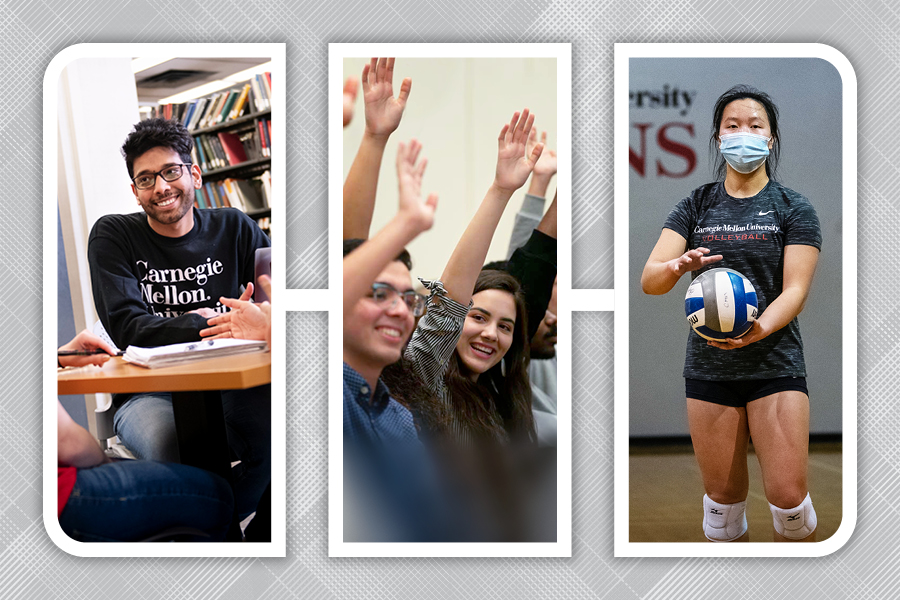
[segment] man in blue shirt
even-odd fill
[[[400,359],[402,351],[415,326],[415,318],[424,312],[425,299],[412,289],[409,255],[403,247],[432,226],[437,197],[431,196],[423,202],[419,193],[422,170],[416,168],[414,154],[401,144],[398,171],[400,182],[400,206],[397,215],[370,240],[345,240],[344,245],[343,278],[343,357],[344,381],[343,394],[345,541],[432,541],[440,525],[435,518],[437,499],[430,462],[418,437],[411,412],[393,399],[380,378],[383,369]]]
[[[370,295],[359,298],[344,321],[343,373],[344,491],[344,541],[435,541],[442,527],[437,509],[439,501],[430,459],[419,439],[411,412],[393,398],[380,377],[382,369],[397,361],[419,315],[424,308],[424,300],[411,289],[408,254],[404,249],[370,284]],[[345,254],[366,251],[363,240],[344,241]]]
[[[411,412],[391,397],[380,376],[385,367],[399,360],[401,352],[415,325],[415,318],[424,308],[423,299],[411,289],[410,258],[405,249],[372,280],[366,279],[370,292],[356,301],[349,313],[345,313],[343,354],[344,362],[344,417],[343,422],[345,439],[360,443],[386,445],[419,443]],[[365,254],[368,244],[363,240],[345,240],[344,245],[344,257],[355,251]]]

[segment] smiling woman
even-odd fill
[[[425,423],[427,429],[444,429],[455,445],[468,446],[474,443],[533,443],[536,438],[534,420],[531,410],[531,392],[527,369],[529,359],[527,314],[519,280],[505,272],[482,269],[492,237],[505,207],[513,193],[527,180],[543,150],[543,144],[527,145],[535,116],[525,109],[514,113],[509,123],[502,128],[498,140],[497,165],[494,180],[478,209],[461,237],[444,269],[440,281],[424,282],[431,292],[425,315],[418,324],[404,356],[411,370],[437,402],[436,413],[443,415],[439,423]],[[406,188],[414,195],[421,195],[420,188],[409,186],[400,178],[401,196]]]
[[[527,438],[533,434],[534,426],[530,408],[531,397],[527,374],[529,356],[527,340],[527,316],[523,293],[517,279],[502,271],[484,270],[478,275],[473,296],[473,305],[468,314],[447,375],[447,382],[452,396],[457,427],[484,435],[491,434],[498,437]]]
[[[473,295],[473,305],[468,314],[457,347],[461,362],[465,365],[468,378],[473,381],[477,381],[479,375],[493,367],[501,361],[512,343],[514,329],[516,322],[517,309],[516,299],[512,294],[496,289],[486,289]]]

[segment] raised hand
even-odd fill
[[[399,212],[409,218],[412,226],[419,232],[429,230],[433,224],[438,195],[431,193],[423,203],[422,198],[422,181],[427,162],[427,158],[417,162],[422,146],[417,140],[413,139],[407,145],[400,143],[398,148],[397,161],[397,172],[399,188]]]
[[[546,145],[548,133],[545,131],[540,134],[540,144],[545,148],[536,162],[533,172],[535,177],[551,177],[557,173],[557,155],[556,151],[549,149]],[[537,130],[532,128],[526,148],[526,154],[530,155],[538,144],[537,137]]]
[[[343,126],[346,127],[352,119],[354,111],[354,107],[359,87],[359,83],[356,77],[349,77],[346,81],[343,90]]]
[[[542,143],[535,144],[530,153],[526,154],[527,141],[531,132],[535,116],[526,108],[521,113],[515,112],[510,123],[504,126],[498,139],[498,157],[494,185],[499,189],[512,193],[523,185],[533,170],[542,153],[544,147]]]
[[[679,257],[673,260],[671,264],[672,269],[678,277],[688,272],[697,270],[706,266],[712,263],[717,262],[723,259],[723,255],[719,255],[707,256],[711,250],[703,247],[699,247],[695,249],[689,250]]]
[[[394,97],[392,84],[394,64],[394,58],[382,58],[371,58],[370,63],[365,65],[362,75],[362,84],[365,109],[366,131],[369,135],[377,137],[387,137],[398,127],[411,89],[411,78],[405,78],[402,82],[399,95]]]

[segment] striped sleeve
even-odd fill
[[[419,321],[405,352],[405,357],[411,364],[419,378],[431,392],[443,397],[443,378],[460,336],[469,307],[465,307],[448,296],[442,282],[419,280],[430,292],[425,315]]]

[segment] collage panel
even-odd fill
[[[332,556],[565,556],[570,550],[571,339],[567,311],[570,259],[570,182],[569,45],[330,45],[331,233],[342,230],[342,341],[331,328],[329,548]],[[343,127],[338,129],[336,91],[343,89]],[[336,275],[336,239],[331,242],[332,276]],[[342,203],[336,204],[336,186],[342,186]],[[342,371],[336,371],[337,351],[342,355]]]
[[[627,210],[620,233],[628,251],[616,264],[625,270],[617,281],[617,308],[626,305],[616,333],[627,333],[627,353],[619,356],[617,407],[625,410],[617,424],[617,556],[820,555],[834,551],[847,539],[855,521],[855,489],[846,489],[855,478],[855,344],[847,340],[846,323],[855,319],[854,280],[847,275],[846,252],[856,237],[843,226],[855,208],[855,162],[851,139],[855,131],[855,100],[852,96],[852,71],[842,56],[821,46],[619,45],[617,68],[618,175],[627,169],[627,188],[617,191],[619,205]],[[749,545],[712,546],[704,542],[753,542]],[[771,542],[820,542],[813,548]]]
[[[44,496],[44,526],[58,547],[78,556],[284,556],[283,463],[283,353],[272,341],[271,287],[284,289],[277,258],[284,248],[273,250],[271,240],[283,239],[284,44],[183,45],[82,44],[60,52],[45,73],[45,238],[57,263],[45,265],[44,485],[59,492]],[[56,372],[51,371],[50,351],[57,347]]]

